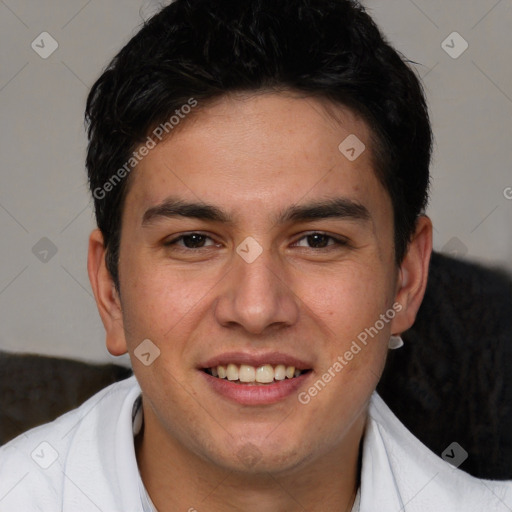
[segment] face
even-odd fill
[[[205,107],[174,134],[151,150],[133,173],[123,212],[119,267],[120,295],[107,296],[112,288],[101,262],[102,250],[91,248],[89,265],[93,283],[106,329],[108,349],[116,355],[128,351],[144,395],[146,425],[183,450],[226,469],[280,471],[298,468],[332,452],[342,457],[348,438],[361,436],[367,403],[383,369],[390,335],[405,330],[412,322],[425,287],[420,272],[428,258],[428,234],[416,238],[401,270],[394,261],[392,204],[387,193],[374,174],[368,127],[348,110],[339,108],[336,121],[319,100],[272,93],[266,94],[225,97]],[[355,135],[367,147],[354,161],[337,148],[350,135]],[[145,349],[145,365],[136,355],[143,340]],[[301,370],[299,377],[288,378],[294,370]]]

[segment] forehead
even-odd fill
[[[334,194],[376,205],[386,200],[387,195],[375,175],[370,140],[371,134],[365,122],[349,110],[311,97],[301,97],[279,93],[228,95],[207,105],[198,105],[196,112],[189,119],[185,118],[177,131],[160,143],[141,161],[133,172],[127,198],[136,210],[154,206],[170,195],[222,205],[227,209],[251,209],[252,213],[280,210],[291,203],[318,198],[327,198]]]

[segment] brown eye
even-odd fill
[[[326,235],[320,234],[313,234],[306,237],[308,242],[311,247],[317,248],[321,248],[325,247],[330,244],[329,243],[329,238],[331,238]]]
[[[207,238],[205,235],[197,234],[192,234],[190,235],[186,235],[182,237],[183,244],[188,248],[194,248],[203,247],[206,239]]]
[[[197,249],[211,246],[215,244],[211,238],[206,235],[199,233],[191,233],[189,234],[181,235],[178,237],[165,243],[166,246],[180,246],[181,248],[192,249]],[[210,244],[205,242],[210,241]]]
[[[316,232],[318,233],[311,233],[304,236],[297,241],[295,245],[302,247],[317,249],[322,249],[333,246],[343,246],[347,244],[345,240],[338,238],[322,233]],[[306,241],[306,245],[303,244],[302,241]]]

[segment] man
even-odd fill
[[[432,134],[419,80],[383,38],[361,6],[346,0],[177,0],[148,22],[115,58],[93,87],[88,99],[89,144],[87,166],[98,226],[89,239],[89,277],[106,331],[107,349],[114,355],[130,352],[135,376],[100,392],[82,407],[7,444],[0,452],[0,510],[129,511],[400,511],[504,511],[512,509],[512,483],[477,480],[434,455],[407,431],[374,392],[389,349],[400,345],[399,335],[412,325],[424,293],[432,244],[432,225],[425,215]]]

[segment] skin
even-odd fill
[[[421,216],[406,256],[399,269],[394,260],[392,202],[373,172],[368,126],[347,109],[336,106],[337,120],[328,114],[322,101],[283,93],[226,96],[202,108],[147,155],[133,172],[122,218],[118,293],[105,266],[105,251],[101,234],[97,229],[90,235],[88,271],[105,330],[108,350],[116,356],[128,351],[143,392],[144,431],[136,440],[137,459],[144,483],[159,512],[191,509],[215,511],[350,511],[358,484],[358,452],[366,421],[368,402],[383,370],[390,337],[411,327],[425,291],[433,230],[429,218]],[[214,393],[197,368],[206,359],[234,349],[254,353],[280,350],[312,364],[312,375],[300,391],[307,390],[350,346],[352,341],[398,301],[403,309],[305,406],[298,401],[296,393],[277,403],[257,406],[242,406]],[[366,207],[369,219],[334,218],[276,223],[276,216],[289,206],[342,197]],[[156,217],[143,226],[143,214],[172,195],[183,200],[213,204],[232,218],[230,224],[182,217]],[[337,146],[350,134],[355,134],[368,147],[353,163],[340,153]],[[147,367],[133,355],[138,345],[148,337],[161,350],[160,356]],[[249,264],[235,252],[238,245],[251,235],[264,249],[255,261]],[[183,245],[165,246],[165,242],[192,231],[207,235],[204,247],[190,249]],[[328,247],[318,248],[306,236],[314,231],[346,239],[347,245],[336,245],[331,238],[320,238]]]

